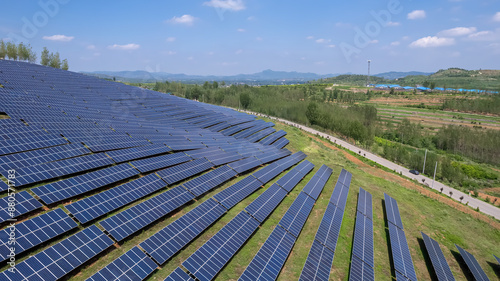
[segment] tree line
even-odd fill
[[[488,113],[493,114],[500,115],[500,95],[494,95],[494,96],[483,98],[467,99],[457,98],[451,99],[447,99],[443,104],[443,109],[446,110],[466,112],[483,113]]]
[[[7,58],[11,60],[27,61],[31,63],[36,63],[37,59],[37,55],[32,49],[31,45],[26,45],[22,42],[16,45],[15,43],[11,42],[4,42],[4,40],[0,40],[0,59],[5,59]],[[69,67],[67,59],[63,59],[61,62],[60,56],[58,52],[54,53],[50,52],[45,46],[41,54],[40,65],[48,66],[65,70],[69,70]]]

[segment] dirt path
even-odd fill
[[[428,189],[421,185],[399,176],[381,169],[372,167],[346,151],[339,148],[311,134],[305,133],[310,137],[326,146],[327,147],[342,152],[347,159],[355,164],[364,171],[374,176],[381,177],[385,179],[399,184],[406,188],[415,190],[426,196],[437,200],[463,212],[472,215],[474,218],[479,219],[491,225],[500,231],[500,223],[482,213],[472,210],[471,208],[445,196],[436,193]]]

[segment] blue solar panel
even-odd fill
[[[224,152],[226,153],[220,153],[216,155],[210,155],[206,157],[206,158],[216,166],[217,166],[229,163],[240,160],[244,158],[245,157],[239,154],[235,153]]]
[[[42,204],[26,191],[23,191],[16,193],[12,196],[7,196],[0,199],[0,223],[5,221],[22,215],[42,207]],[[11,206],[9,206],[9,202],[11,202]]]
[[[134,147],[142,146],[146,146],[151,144],[150,142],[144,139],[123,138],[125,139],[114,140],[88,141],[90,140],[83,141],[91,151],[95,152],[99,152],[120,149]]]
[[[258,227],[259,223],[244,211],[242,211],[186,260],[182,264],[188,271],[201,281],[212,280],[217,274],[242,246]]]
[[[313,198],[316,201],[320,194],[332,173],[332,169],[328,167],[324,164],[316,173],[306,185],[303,190],[303,192],[307,194]]]
[[[271,151],[255,156],[264,164],[269,163],[287,156],[291,154],[289,151],[280,150],[280,151]]]
[[[247,171],[259,166],[263,164],[260,160],[254,157],[251,157],[244,159],[228,164],[228,166],[229,166],[239,174],[241,174]]]
[[[100,153],[101,154],[92,154],[90,155],[47,163],[16,169],[16,186],[20,186],[34,183],[46,180],[69,175],[106,166],[113,164],[114,162],[104,154]],[[4,176],[8,177],[7,172],[2,172]]]
[[[401,229],[404,230],[399,210],[396,200],[384,193],[384,198],[386,211],[387,219],[389,222],[395,225]]]
[[[263,183],[265,183],[271,180],[280,174],[283,170],[281,166],[276,163],[271,163],[273,164],[268,165],[265,167],[254,173],[253,176]]]
[[[132,148],[113,151],[105,153],[112,158],[116,163],[119,163],[128,161],[142,158],[155,155],[167,153],[171,151],[171,149],[161,144],[152,144],[154,145],[149,145],[138,147]]]
[[[262,183],[256,179],[251,175],[250,175],[215,195],[213,198],[215,199],[227,209],[231,208],[237,204],[242,200],[254,192],[263,185]]]
[[[289,140],[283,137],[283,138],[278,139],[278,140],[271,144],[271,145],[281,149],[282,148],[283,148],[287,145],[289,144]]]
[[[273,184],[248,206],[245,209],[247,212],[260,222],[263,223],[266,218],[268,217],[287,195],[287,192],[276,184]]]
[[[374,267],[374,255],[373,224],[372,220],[368,218],[359,212],[357,212],[353,245],[353,252],[352,250],[353,260],[355,256],[363,261],[372,267]]]
[[[228,166],[224,165],[214,170],[200,176],[192,179],[182,185],[198,197],[207,192],[227,181],[236,176],[238,174]]]
[[[178,267],[163,281],[195,281],[195,279],[191,278],[188,274],[179,267]]]
[[[351,281],[371,281],[375,280],[375,277],[374,268],[364,262],[355,256],[352,257],[350,272],[349,279]]]
[[[15,252],[16,255],[26,251],[47,241],[78,226],[61,208],[33,218],[15,225]],[[0,261],[3,261],[7,259],[10,252],[9,248],[13,246],[8,243],[12,228],[8,228],[0,231]]]
[[[211,225],[225,213],[226,209],[212,199],[208,199],[186,214],[141,243],[140,246],[142,248],[160,264],[164,263],[184,247],[196,238],[200,234]]]
[[[250,281],[257,280],[276,280],[285,262],[295,243],[295,237],[290,234],[280,226],[276,226],[271,234],[260,249],[256,255],[252,260],[239,279],[240,280]]]
[[[265,145],[269,145],[274,142],[280,138],[281,138],[287,134],[285,131],[281,130],[280,130],[260,141],[261,144]]]
[[[404,231],[393,224],[389,222],[389,231],[393,262],[395,270],[409,279],[413,281],[416,281],[417,279],[409,249],[405,235]]]
[[[8,185],[4,182],[1,180],[0,181],[0,192],[7,191],[8,189]]]
[[[361,213],[370,219],[374,218],[373,217],[372,210],[372,195],[360,187],[359,189],[358,202],[357,207],[357,211]]]
[[[316,234],[315,239],[328,248],[335,253],[336,246],[342,223],[343,215],[344,213],[342,209],[338,208],[332,204],[328,204],[328,205]]]
[[[249,142],[256,142],[275,132],[276,132],[276,130],[272,128],[267,128],[246,138]]]
[[[431,260],[434,270],[439,281],[454,281],[455,279],[448,264],[438,243],[434,240],[425,234],[426,233],[421,232],[427,252]]]
[[[344,178],[343,177],[348,174],[350,175],[351,174],[343,169],[340,176],[339,177],[334,190],[330,199],[330,202],[343,210],[345,209],[345,207],[349,190],[350,180],[349,181],[347,185],[346,185],[342,183]]]
[[[157,172],[158,175],[170,185],[205,171],[213,167],[213,164],[209,162],[206,158],[201,158],[172,167]]]
[[[301,192],[297,197],[283,217],[279,223],[283,228],[287,230],[296,237],[298,237],[304,224],[308,217],[313,207],[315,202],[312,198]]]
[[[149,158],[142,160],[137,160],[130,163],[141,172],[144,173],[165,168],[171,166],[190,161],[193,159],[182,152],[177,153],[160,156]]]
[[[201,143],[197,142],[190,142],[189,140],[181,141],[168,141],[168,140],[163,143],[165,144],[173,150],[176,151],[183,151],[197,149],[205,148],[206,146]]]
[[[55,146],[64,144],[68,144],[66,140],[59,136],[53,135],[39,135],[25,138],[5,140],[0,141],[0,155],[5,155],[13,153],[20,152],[42,148]]]
[[[126,205],[130,203],[146,196],[162,188],[167,186],[165,182],[161,180],[156,174],[150,174],[150,175],[143,177],[89,197],[70,204],[66,206],[67,210],[82,223],[86,223]]]
[[[310,251],[303,269],[299,280],[307,281],[312,280],[329,280],[330,271],[332,266],[334,256],[334,252],[333,252],[323,245],[316,240],[313,240],[313,244]]]
[[[308,161],[304,161],[298,165],[288,173],[277,181],[276,184],[277,184],[289,192],[311,171],[314,167],[314,165]]]
[[[139,174],[140,173],[128,164],[124,163],[119,165],[96,171],[85,174],[39,187],[33,188],[32,190],[45,204],[50,204],[64,200],[105,186],[114,183],[130,178]]]
[[[466,264],[469,269],[474,277],[475,280],[480,281],[489,281],[489,279],[483,270],[474,256],[457,245],[455,244]]]
[[[145,280],[157,267],[156,263],[152,260],[136,246],[93,275],[85,281],[90,281],[133,280]]]
[[[180,185],[143,202],[104,220],[99,223],[110,235],[118,241],[120,241],[153,222],[180,207],[190,201],[194,199],[194,196]]]
[[[16,265],[14,273],[7,270],[0,273],[0,280],[35,280],[54,281],[60,279],[71,271],[87,262],[112,245],[114,242],[101,231],[97,226],[93,225],[75,234],[47,249],[31,257]]]

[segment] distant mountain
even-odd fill
[[[116,78],[116,80],[128,82],[141,82],[170,81],[193,82],[214,81],[237,82],[250,83],[254,84],[258,83],[269,84],[289,83],[306,82],[312,80],[316,80],[335,76],[340,74],[324,74],[324,75],[312,73],[290,72],[282,71],[264,70],[264,71],[252,74],[241,74],[229,76],[208,76],[196,75],[176,74],[161,72],[133,71],[106,71],[82,72],[82,73],[102,78],[111,79]]]
[[[434,73],[419,72],[415,71],[407,72],[397,72],[391,71],[393,72],[387,72],[374,75],[375,76],[385,78],[383,79],[393,80],[406,77],[407,76],[418,76],[422,75],[427,76],[431,75]]]

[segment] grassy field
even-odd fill
[[[282,129],[288,132],[287,138],[292,142],[286,147],[293,152],[302,151],[309,155],[307,159],[316,165],[315,169],[293,190],[220,273],[216,280],[237,280],[307,182],[322,164],[330,166],[334,171],[311,213],[280,275],[278,280],[297,280],[300,274],[338,176],[342,168],[347,169],[353,176],[346,209],[330,277],[331,280],[348,280],[358,190],[361,186],[373,195],[375,258],[375,267],[376,280],[391,280],[392,273],[388,243],[388,236],[383,209],[383,193],[387,193],[398,201],[405,230],[418,278],[422,280],[430,280],[432,271],[422,247],[420,231],[423,231],[439,242],[457,280],[467,280],[468,276],[463,271],[461,262],[457,261],[455,242],[475,255],[483,269],[492,280],[500,276],[499,268],[494,266],[495,262],[493,255],[500,255],[500,223],[469,209],[469,214],[458,210],[445,202],[452,201],[443,196],[442,200],[433,199],[400,183],[414,184],[407,180],[394,181],[395,175],[359,162],[340,150],[327,147],[321,142],[308,136],[295,128],[277,124],[276,129]],[[113,247],[105,253],[70,276],[69,280],[84,280],[132,248],[218,192],[245,177],[241,176],[209,193],[197,201],[168,216]],[[194,241],[151,275],[147,280],[162,280],[250,203],[278,179],[275,179],[233,208]],[[60,241],[66,237],[61,237],[39,249],[44,249]],[[146,198],[127,207],[143,202]],[[147,198],[165,191],[165,189]],[[117,213],[109,213],[108,217]],[[26,254],[20,261],[28,257]]]

